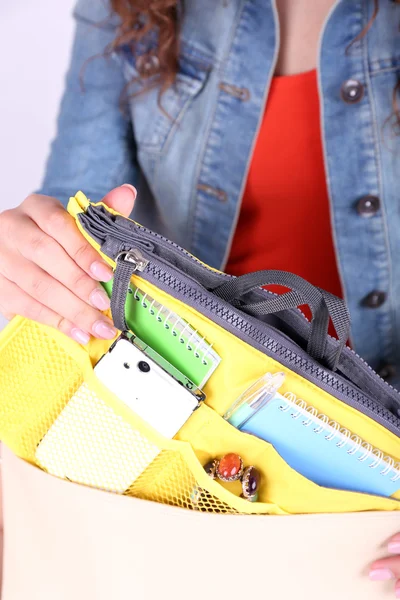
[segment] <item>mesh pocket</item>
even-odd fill
[[[147,467],[157,455],[160,450],[139,432],[135,430],[118,415],[84,383],[78,389],[39,444],[36,451],[36,457],[40,465],[52,474],[69,480],[109,491],[123,493],[130,485]]]
[[[103,386],[94,375],[92,366],[108,348],[110,343],[93,340],[84,348],[53,330],[22,319],[15,319],[0,336],[0,438],[18,456],[57,476],[101,489],[184,508],[211,513],[279,514],[311,512],[350,512],[364,510],[399,510],[400,504],[397,500],[328,489],[317,486],[291,469],[270,445],[257,438],[241,433],[227,423],[215,410],[205,405],[192,416],[179,434],[179,440],[166,440],[147,425]],[[205,473],[202,464],[213,456],[219,456],[232,451],[239,452],[246,464],[253,464],[260,470],[264,484],[260,489],[260,501],[252,503],[239,497],[240,489],[226,488]]]
[[[143,499],[154,500],[161,503],[205,512],[226,513],[235,513],[240,512],[212,494],[201,486],[182,455],[175,451],[163,450],[154,460],[139,479],[135,481],[127,492],[128,495],[132,495]]]
[[[48,329],[29,321],[22,322],[0,354],[0,437],[16,454],[56,476],[100,489],[200,511],[222,513],[238,513],[238,509],[209,491],[214,483],[206,477],[200,482],[184,452],[164,447],[150,439],[133,424],[125,419],[85,381],[83,370],[78,360],[65,349]]]
[[[57,343],[52,337],[48,336],[40,326],[30,321],[22,321],[21,325],[6,345],[0,351],[0,438],[14,450],[18,456],[35,463],[35,454],[38,441],[43,437],[82,381],[82,374],[77,364]]]

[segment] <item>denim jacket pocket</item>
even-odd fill
[[[130,115],[132,120],[135,139],[138,152],[161,153],[167,141],[174,133],[182,122],[186,111],[195,97],[201,92],[205,85],[211,68],[210,62],[201,60],[198,56],[187,50],[182,52],[179,59],[179,68],[175,82],[160,95],[159,86],[151,87],[152,81],[150,76],[144,83],[138,72],[143,68],[143,64],[139,66],[139,61],[148,61],[148,68],[150,69],[157,65],[157,59],[153,54],[142,55],[135,59],[131,54],[124,52],[122,58],[124,72],[127,82],[127,91]]]

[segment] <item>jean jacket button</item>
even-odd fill
[[[377,290],[375,290],[371,292],[363,299],[362,303],[365,307],[370,308],[378,308],[383,305],[386,299],[386,293],[383,291]]]
[[[364,93],[364,86],[357,80],[350,79],[345,81],[342,85],[341,90],[341,96],[344,102],[351,104],[359,102],[363,97]]]
[[[356,205],[356,209],[359,215],[365,217],[370,217],[374,215],[379,211],[380,207],[380,199],[377,197],[372,195],[368,195],[359,199]]]

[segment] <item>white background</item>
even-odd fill
[[[0,211],[18,204],[32,191],[40,185],[50,141],[54,135],[56,117],[72,42],[73,28],[72,12],[75,0],[0,0],[0,176],[1,180]],[[5,322],[0,315],[0,329]]]

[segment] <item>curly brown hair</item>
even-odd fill
[[[157,46],[150,52],[158,59],[153,63],[157,65],[155,70],[138,69],[140,77],[144,80],[151,77],[153,86],[160,85],[160,96],[174,81],[178,71],[180,46],[180,25],[183,8],[183,0],[111,0],[111,6],[113,10],[121,19],[121,25],[113,45],[113,49],[123,46],[128,46],[134,56],[141,41],[151,33],[157,33]]]
[[[150,33],[157,33],[157,46],[150,52],[157,60],[152,62],[156,68],[149,70],[139,70],[140,79],[145,80],[151,78],[151,86],[159,85],[161,99],[163,93],[175,80],[179,66],[180,32],[183,9],[183,0],[111,0],[111,6],[114,12],[119,15],[122,23],[117,36],[113,44],[112,49],[128,45],[135,56],[139,43]],[[400,78],[392,93],[393,114],[387,119],[394,123],[395,132],[400,134],[400,105],[398,97],[400,92]],[[379,9],[379,0],[374,0],[374,9],[372,17],[361,32],[353,41],[350,47],[368,33],[378,15]],[[125,92],[129,93],[129,83]],[[400,4],[400,0],[394,0],[395,2]]]

